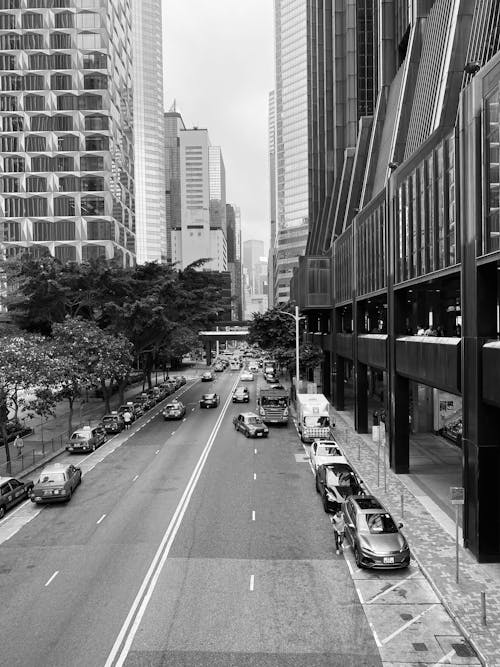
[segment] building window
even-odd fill
[[[0,50],[19,50],[23,49],[23,40],[21,35],[14,33],[9,34],[5,34],[0,36]]]
[[[31,130],[35,132],[46,131],[50,131],[52,128],[52,117],[47,115],[38,115],[30,117],[30,122]]]
[[[53,222],[41,221],[33,221],[33,241],[42,242],[75,240],[75,223],[71,220],[62,220]]]
[[[37,135],[28,135],[25,139],[25,148],[26,152],[40,152],[46,150],[46,137]]]
[[[92,220],[87,222],[87,236],[88,240],[115,240],[115,227],[113,222],[105,220]]]
[[[89,12],[77,14],[77,27],[80,29],[97,29],[101,27],[101,18],[99,14]]]
[[[42,177],[36,176],[31,176],[26,178],[26,192],[47,192],[47,179]]]
[[[57,138],[58,146],[58,151],[79,151],[79,140],[78,136],[72,135],[64,135]]]
[[[24,85],[26,90],[43,90],[45,86],[44,85],[44,78],[42,75],[30,74],[26,74],[24,81]]]
[[[32,172],[51,172],[51,158],[46,155],[41,156],[31,157],[31,168]]]
[[[67,176],[63,177],[59,177],[59,191],[64,192],[78,192],[80,189],[79,178],[75,176]]]
[[[107,69],[107,55],[96,51],[95,53],[85,54],[83,56],[83,69]]]
[[[18,222],[4,222],[0,224],[0,241],[5,242],[21,242],[21,224]]]
[[[53,74],[51,77],[51,90],[71,90],[73,86],[72,78],[70,75],[62,74]]]
[[[50,33],[50,49],[71,49],[72,47],[71,39],[71,35],[66,33]]]
[[[0,30],[16,29],[16,19],[15,15],[7,14],[0,14]]]
[[[100,197],[84,196],[81,200],[81,215],[86,216],[105,215],[105,205],[104,198]]]
[[[69,171],[74,171],[74,160],[73,156],[56,155],[52,159],[52,171],[58,172]]]
[[[102,74],[89,74],[84,76],[84,89],[90,90],[91,89],[106,89],[108,84],[107,76]]]
[[[66,69],[72,69],[72,64],[71,55],[63,53],[56,53],[51,55],[51,69],[59,70]]]
[[[10,74],[6,75],[1,75],[0,80],[2,91],[20,91],[24,89],[24,84],[22,76],[15,74]]]
[[[55,258],[59,260],[61,263],[72,262],[76,261],[76,248],[73,246],[63,245],[55,246],[54,250],[54,254]]]
[[[12,177],[3,177],[0,182],[1,191],[5,193],[10,193],[19,192],[19,179]]]
[[[96,33],[81,33],[77,35],[77,48],[87,50],[98,49],[103,47],[102,39],[100,34]]]
[[[74,26],[73,14],[66,12],[63,12],[55,14],[55,28],[73,28]]]
[[[17,68],[16,56],[12,55],[0,55],[0,70],[13,70]]]
[[[24,50],[43,49],[44,47],[44,42],[43,35],[38,33],[25,33],[22,37],[22,47]]]
[[[73,197],[54,197],[54,216],[75,216],[75,201]]]
[[[22,29],[43,29],[43,15],[40,13],[24,13],[22,16]]]
[[[73,118],[70,116],[61,115],[53,116],[52,121],[53,131],[73,131]]]
[[[85,117],[85,131],[95,131],[108,130],[109,124],[109,120],[107,116],[99,115],[89,115]]]
[[[17,111],[18,107],[18,102],[15,96],[4,95],[0,95],[0,111]]]
[[[18,149],[19,144],[18,137],[8,136],[9,135],[0,136],[0,144],[1,152],[18,152],[19,148]]]
[[[71,94],[65,95],[59,95],[57,98],[57,109],[66,111],[75,110],[78,108],[78,96]]]
[[[109,139],[107,136],[99,135],[92,136],[87,136],[85,139],[85,151],[103,151],[108,150],[109,146]]]
[[[29,55],[29,69],[34,70],[46,70],[50,69],[50,58],[48,54],[42,53],[34,53]]]
[[[82,247],[82,260],[87,261],[92,259],[105,258],[106,256],[106,251],[105,246],[97,245],[87,245]]]
[[[98,110],[102,109],[102,97],[99,95],[94,95],[88,94],[86,95],[81,95],[79,98],[79,103],[78,108],[81,110]]]
[[[498,87],[487,99],[485,103],[485,120],[486,164],[487,198],[485,210],[486,214],[484,236],[481,254],[487,253],[500,249],[500,114],[499,110],[500,98]]]
[[[101,156],[82,156],[80,159],[80,167],[81,171],[100,171],[104,169],[104,158]]]
[[[4,159],[4,172],[8,173],[11,172],[25,172],[25,161],[23,157],[17,156],[5,156]]]
[[[41,95],[26,95],[24,98],[24,107],[25,111],[37,111],[44,110],[45,106],[45,98]]]
[[[0,0],[0,9],[4,10],[13,9],[19,9],[20,7],[20,0]]]
[[[81,187],[82,191],[104,191],[104,178],[96,176],[86,176],[81,178]]]

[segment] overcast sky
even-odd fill
[[[187,127],[197,126],[208,129],[211,144],[221,146],[226,170],[227,201],[240,207],[241,211],[243,241],[256,238],[264,241],[267,253],[270,232],[269,213],[268,116],[268,95],[274,85],[273,0],[163,0],[163,33],[165,110],[169,110],[174,99]]]

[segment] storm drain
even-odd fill
[[[466,658],[475,656],[475,653],[467,643],[462,643],[458,644],[451,644],[451,645],[455,652],[458,657],[462,657]]]

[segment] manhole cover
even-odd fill
[[[453,644],[451,645],[455,652],[458,657],[462,657],[466,658],[475,656],[475,654],[467,643],[462,643],[458,644]]]
[[[412,644],[415,651],[421,651],[419,652],[425,651],[429,650],[428,649],[425,643],[414,643]]]

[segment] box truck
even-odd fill
[[[323,394],[302,394],[298,393],[296,401],[297,421],[297,426],[302,442],[310,443],[319,438],[325,439],[330,437],[331,433],[331,429],[335,424],[330,421],[330,404]]]

